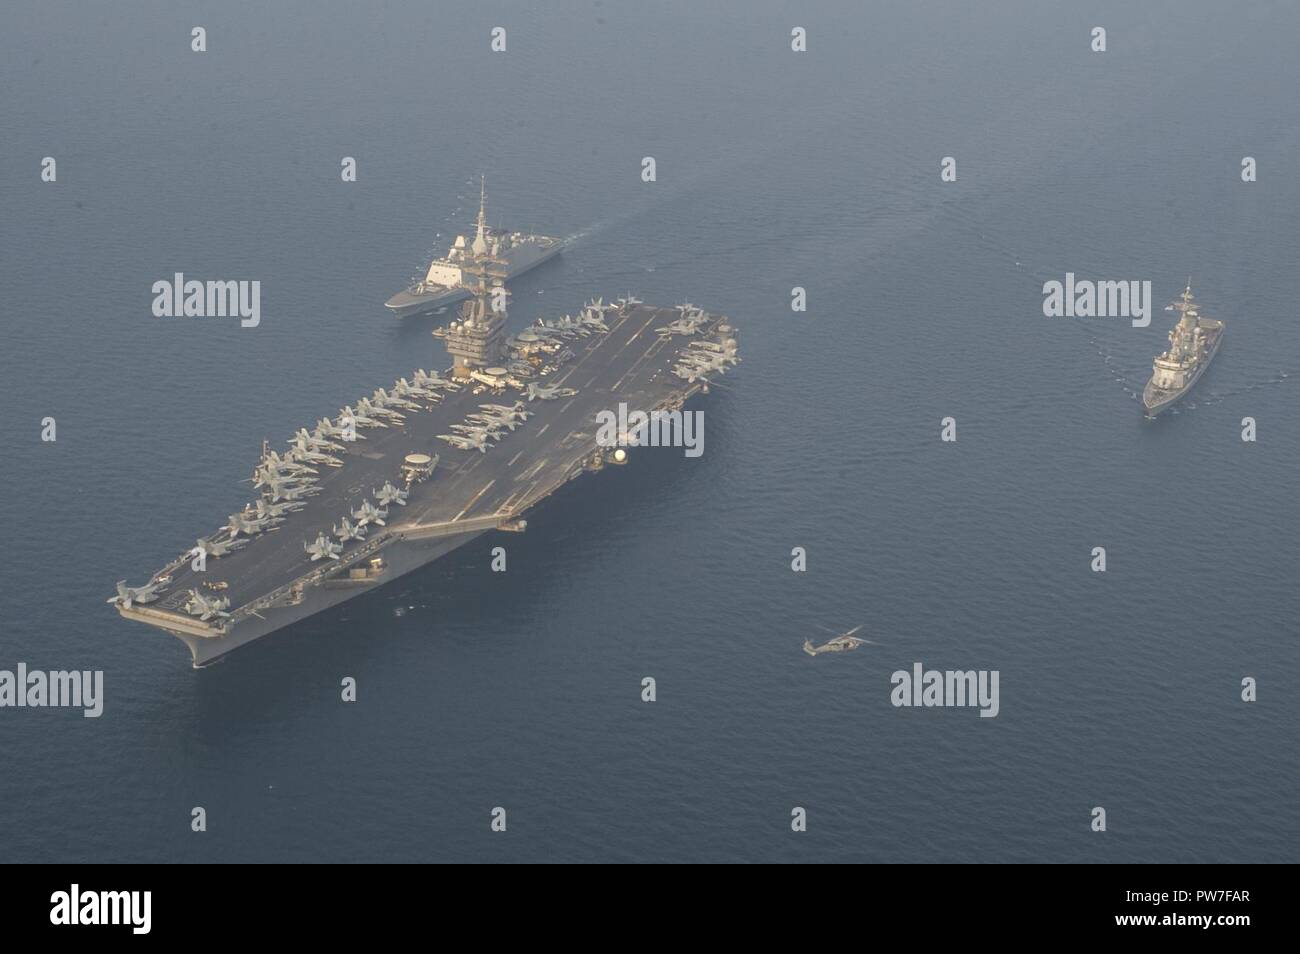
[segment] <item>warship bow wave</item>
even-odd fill
[[[1142,399],[1146,415],[1153,418],[1169,408],[1186,395],[1203,374],[1219,350],[1224,328],[1222,321],[1201,316],[1191,290],[1190,278],[1180,299],[1165,309],[1181,311],[1181,318],[1169,334],[1169,349],[1154,359],[1152,376],[1144,388]]]
[[[457,236],[446,256],[432,261],[423,278],[387,300],[386,306],[399,318],[432,313],[438,309],[470,297],[474,293],[470,265],[477,256],[490,255],[505,262],[504,280],[509,280],[540,265],[560,253],[565,242],[557,237],[491,229],[486,224],[485,201],[485,182],[481,180],[480,206],[475,237],[470,243],[464,235]]]
[[[419,371],[342,409],[337,419],[322,418],[314,430],[300,429],[283,455],[266,448],[253,476],[262,497],[231,516],[227,524],[172,560],[141,588],[119,583],[111,602],[126,619],[147,623],[181,638],[198,668],[243,645],[408,573],[492,530],[524,530],[529,509],[572,479],[626,459],[626,452],[597,443],[596,414],[622,404],[648,412],[677,410],[738,360],[735,331],[725,318],[687,304],[668,309],[649,306],[630,296],[609,304],[593,299],[578,315],[536,324],[507,339],[504,312],[489,308],[489,282],[505,272],[485,249],[471,265],[479,285],[443,338],[454,364],[446,373]]]

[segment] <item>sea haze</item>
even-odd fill
[[[5,292],[0,667],[104,670],[103,717],[62,710],[0,709],[0,858],[16,861],[1295,861],[1300,847],[1294,729],[1300,543],[1296,531],[1300,155],[1300,8],[1291,3],[1043,3],[603,4],[394,4],[11,4],[0,39],[0,276]],[[182,644],[105,606],[117,579],[138,583],[247,501],[257,450],[417,367],[447,366],[427,318],[397,324],[381,304],[473,220],[482,171],[493,223],[578,237],[562,257],[513,284],[512,326],[630,291],[652,303],[692,301],[732,316],[744,363],[705,398],[705,454],[635,450],[628,466],[575,482],[530,515],[527,534],[483,537],[448,558],[193,672]],[[1161,310],[1190,276],[1206,312],[1228,323],[1222,354],[1178,413],[1146,424],[1137,398],[1176,315]],[[193,278],[261,281],[261,324],[151,316],[151,283],[179,271]],[[1000,671],[1000,712],[891,706],[890,673],[913,666]],[[1153,281],[1153,322],[1044,317],[1043,282],[1079,278]],[[810,659],[802,640],[860,623],[877,645]],[[489,572],[492,545],[508,547],[509,571]],[[507,52],[489,52],[489,30],[507,27]],[[790,52],[791,27],[807,28],[808,52]],[[341,157],[357,158],[358,182],[340,182]],[[494,806],[509,810],[507,833],[488,830]],[[58,182],[39,181],[43,156],[57,158]],[[1257,158],[1258,182],[1240,181],[1242,156]],[[940,182],[941,157],[957,158],[957,182]],[[190,51],[191,27],[206,27],[208,52]],[[1258,679],[1259,702],[1240,701],[1242,678]],[[791,313],[792,287],[807,288],[808,312]],[[207,833],[189,831],[193,806],[207,809]],[[39,441],[43,417],[57,419],[57,443]],[[1089,50],[1095,25],[1107,28],[1108,52]],[[656,158],[658,182],[640,181],[642,157]],[[807,548],[807,572],[791,572],[791,548]],[[1095,546],[1107,548],[1107,573],[1089,571]],[[339,701],[345,676],[357,679],[358,702]],[[1107,809],[1108,832],[1089,830],[1095,806]],[[957,419],[957,443],[938,439],[946,416]],[[791,832],[793,807],[807,809],[808,831]],[[1239,439],[1245,416],[1257,420],[1258,442]],[[657,680],[657,702],[641,702],[643,677]]]

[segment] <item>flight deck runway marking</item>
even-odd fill
[[[452,518],[453,522],[461,518],[479,499],[495,482],[495,478],[487,483],[469,502],[456,516]]]
[[[637,358],[623,375],[619,379],[614,386],[612,390],[616,392],[620,390],[626,378],[637,370],[643,361],[650,357],[657,347],[662,343],[663,339],[658,339],[655,344],[651,345],[646,352]]]
[[[524,452],[524,450],[519,450],[510,460],[507,464],[507,468],[513,466],[515,463]]]

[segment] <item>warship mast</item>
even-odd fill
[[[507,314],[506,303],[510,293],[503,284],[508,275],[508,262],[500,257],[497,239],[488,238],[485,210],[485,180],[481,179],[481,193],[476,235],[471,247],[472,257],[463,271],[474,280],[471,292],[472,297],[461,306],[460,320],[453,322],[436,336],[444,338],[447,352],[453,357],[453,376],[468,377],[473,370],[494,366],[503,355],[504,329]]]

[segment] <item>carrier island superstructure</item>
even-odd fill
[[[1222,339],[1224,326],[1222,321],[1201,316],[1191,290],[1190,277],[1180,300],[1169,305],[1167,309],[1181,312],[1181,317],[1169,334],[1169,349],[1154,359],[1152,376],[1144,388],[1142,399],[1146,416],[1153,418],[1169,408],[1186,395],[1202,375],[1218,352]]]
[[[431,262],[423,277],[387,300],[386,307],[398,318],[432,313],[448,305],[469,298],[473,291],[472,265],[476,258],[488,254],[504,263],[503,280],[508,280],[534,268],[560,253],[564,244],[563,239],[543,235],[492,229],[487,224],[486,215],[485,182],[481,179],[480,202],[475,235],[471,241],[464,235],[458,235],[446,255]]]
[[[126,619],[149,624],[181,638],[198,668],[241,646],[392,580],[495,530],[522,531],[531,508],[569,481],[639,453],[598,441],[597,414],[623,404],[646,412],[678,410],[738,360],[736,332],[727,319],[689,304],[664,309],[647,305],[629,295],[609,303],[594,298],[575,316],[538,322],[513,336],[506,335],[504,264],[484,248],[470,264],[477,282],[457,321],[438,332],[454,362],[442,372],[421,369],[342,408],[338,415],[298,431],[282,453],[265,445],[252,477],[261,495],[230,516],[226,524],[182,550],[141,587],[121,582],[110,601]]]

